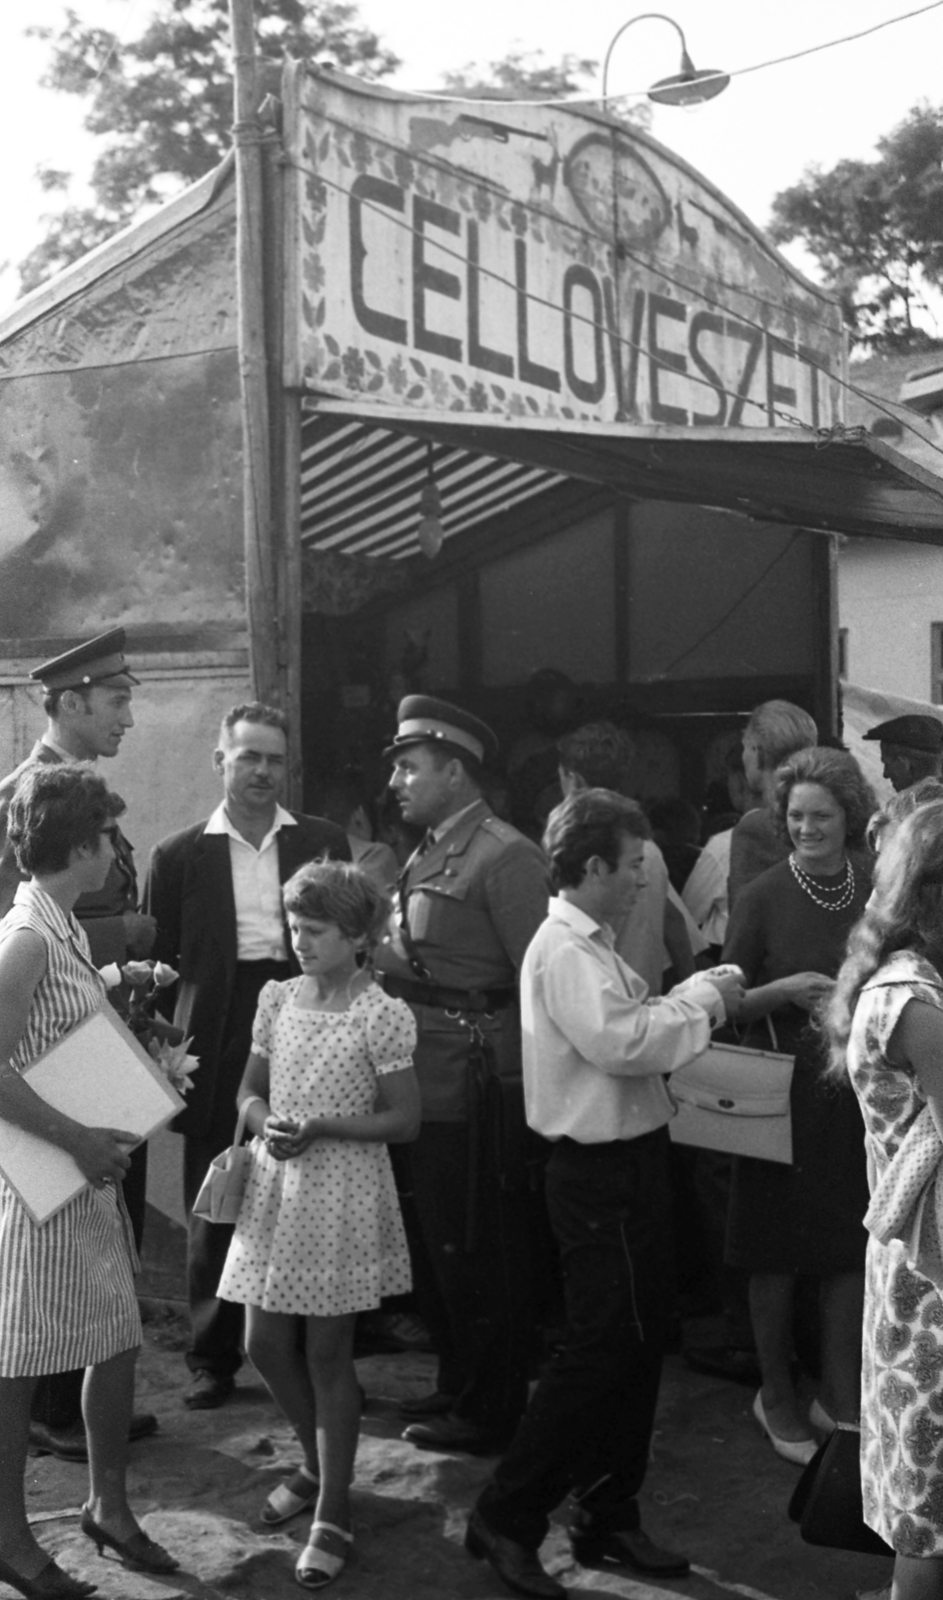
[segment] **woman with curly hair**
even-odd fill
[[[851,937],[826,1016],[832,1080],[855,1089],[863,1115],[871,1186],[875,1189],[919,1118],[929,1115],[938,1132],[943,1127],[943,800],[938,796],[892,825],[882,838],[872,898]],[[912,1253],[898,1237],[885,1244],[872,1234],[867,1245],[862,1374],[861,1465],[865,1521],[896,1551],[892,1600],[939,1600],[943,1587],[943,1291],[907,1260]]]
[[[749,1303],[763,1382],[754,1402],[754,1414],[779,1456],[803,1465],[816,1449],[807,1419],[801,1415],[792,1373],[793,1294],[799,1274],[820,1280],[822,1399],[811,1413],[818,1426],[857,1421],[864,1254],[862,1219],[868,1202],[860,1113],[849,1089],[823,1082],[823,1045],[810,1016],[832,989],[850,931],[863,911],[870,889],[867,858],[850,852],[862,845],[875,798],[853,757],[843,751],[812,746],[793,755],[777,769],[774,798],[777,823],[792,847],[790,855],[745,886],[732,911],[723,958],[742,967],[748,987],[739,1021],[748,1023],[745,1044],[795,1055],[791,1097],[793,1165],[743,1158],[735,1162],[727,1235],[727,1261],[750,1274]]]

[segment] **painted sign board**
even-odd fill
[[[286,306],[286,382],[347,398],[359,395],[424,411],[459,411],[693,426],[829,426],[842,419],[837,383],[843,349],[838,306],[788,265],[738,210],[686,164],[639,129],[589,111],[494,102],[434,101],[399,95],[334,74],[296,67],[286,82],[286,133],[294,208]]]

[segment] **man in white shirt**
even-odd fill
[[[144,904],[158,924],[154,955],[174,967],[180,975],[172,994],[174,1022],[182,1028],[201,1064],[185,1107],[172,1126],[184,1135],[184,1199],[189,1218],[188,1289],[193,1335],[187,1362],[195,1377],[184,1403],[196,1410],[218,1406],[230,1395],[241,1359],[242,1307],[217,1299],[216,1291],[233,1229],[193,1218],[192,1205],[211,1160],[232,1143],[236,1119],[235,1095],[248,1056],[257,1001],[264,983],[298,975],[281,904],[281,887],[301,864],[322,855],[349,861],[351,853],[343,830],[323,819],[288,812],[280,804],[287,758],[286,718],[279,710],[255,702],[232,708],[223,719],[213,763],[223,782],[224,800],[210,818],[161,842],[151,854]]]
[[[604,1562],[656,1577],[684,1576],[688,1560],[657,1547],[640,1528],[637,1499],[646,1470],[660,1378],[666,1317],[664,1238],[668,1227],[667,1128],[675,1107],[664,1077],[700,1055],[743,991],[740,975],[722,969],[688,978],[663,999],[648,998],[647,986],[615,952],[613,930],[644,885],[644,842],[650,829],[636,803],[603,789],[575,793],[551,814],[544,841],[558,895],[526,953],[521,976],[524,1084],[529,1125],[554,1144],[546,1174],[547,1205],[563,1265],[567,1323],[564,1339],[540,1382],[511,1446],[482,1492],[469,1521],[466,1546],[475,1557],[485,1557],[512,1591],[541,1600],[563,1600],[566,1591],[542,1567],[537,1554],[554,1508],[570,1493],[580,1505],[569,1533],[575,1557],[585,1564]]]

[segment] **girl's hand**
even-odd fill
[[[784,998],[807,1012],[812,1012],[834,989],[834,980],[816,972],[801,972],[780,980]]]
[[[301,1155],[321,1134],[321,1119],[312,1118],[301,1124],[283,1122],[279,1125],[286,1131],[278,1133],[278,1150],[269,1145],[277,1159],[288,1159]]]
[[[291,1147],[291,1142],[297,1133],[298,1125],[293,1121],[270,1114],[265,1120],[262,1132],[262,1136],[269,1151],[276,1160],[285,1160],[296,1152]]]

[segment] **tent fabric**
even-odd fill
[[[732,510],[755,520],[817,530],[943,544],[943,479],[860,430],[814,435],[800,429],[653,428],[544,418],[506,422],[490,416],[459,416],[321,397],[308,400],[304,429],[302,538],[316,549],[402,558],[417,553],[418,498],[426,475],[429,444],[434,447],[434,473],[444,502],[443,523],[447,538],[568,479],[634,499],[681,501]]]

